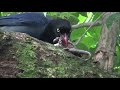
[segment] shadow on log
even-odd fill
[[[51,44],[41,41],[29,36],[29,35],[21,33],[13,33],[7,32],[1,33],[0,31],[0,78],[105,78],[118,77],[105,72],[93,66],[92,61],[93,60],[89,60],[85,62],[81,61],[79,57],[75,56],[72,54],[66,51],[65,51],[61,48],[56,47]]]

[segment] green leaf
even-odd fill
[[[86,19],[86,17],[81,15],[79,15],[78,20],[79,18],[79,23],[83,23]]]
[[[91,29],[89,29],[89,31],[85,34],[85,36],[82,38],[82,40],[80,41],[80,44],[77,45],[77,47],[81,47],[81,45],[80,44],[82,44],[85,45],[87,48],[95,48],[99,40],[99,37],[100,37],[100,32],[101,32],[101,29],[102,27],[101,26],[96,26],[91,28]],[[84,28],[81,28],[81,29],[76,29],[71,33],[71,39],[72,41],[77,41],[81,37],[87,28],[84,27]],[[80,46],[79,46],[80,45]]]
[[[94,21],[104,12],[93,12],[94,15],[93,20]]]
[[[83,28],[79,28],[81,29],[77,29],[73,30],[70,36],[71,40],[74,41],[78,40],[80,36],[84,33],[85,29]]]
[[[82,16],[87,17],[87,12],[79,12]]]

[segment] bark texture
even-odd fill
[[[13,33],[3,32],[5,33],[0,33],[0,78],[93,78],[116,77],[115,75],[112,75],[105,72],[97,68],[92,65],[92,60],[88,60],[87,62],[83,62],[79,57],[77,57],[70,53],[66,51],[65,51],[61,48],[55,47],[52,45],[36,39],[29,36],[25,34],[19,33]]]
[[[112,71],[114,56],[115,52],[116,40],[117,32],[119,28],[119,27],[118,23],[113,21],[111,26],[110,27],[110,28],[107,27],[106,22],[107,18],[111,15],[113,14],[109,12],[107,13],[103,16],[103,27],[101,33],[100,40],[99,38],[99,43],[94,56],[94,62],[100,69],[104,69],[106,71],[110,72]]]

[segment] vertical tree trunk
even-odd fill
[[[101,32],[101,36],[99,42],[99,43],[94,56],[94,60],[95,64],[97,64],[99,68],[104,69],[106,71],[111,72],[112,70],[114,57],[115,49],[117,32],[118,28],[118,24],[117,22],[113,22],[110,28],[108,29],[107,25],[106,27],[106,22],[107,18],[112,14],[110,12],[106,13],[103,17],[103,27]]]

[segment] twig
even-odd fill
[[[80,24],[72,25],[72,29],[75,29],[83,27],[88,27],[92,25],[93,23],[93,26],[101,25],[103,23],[100,21],[95,21],[97,22],[92,22],[84,23]]]

